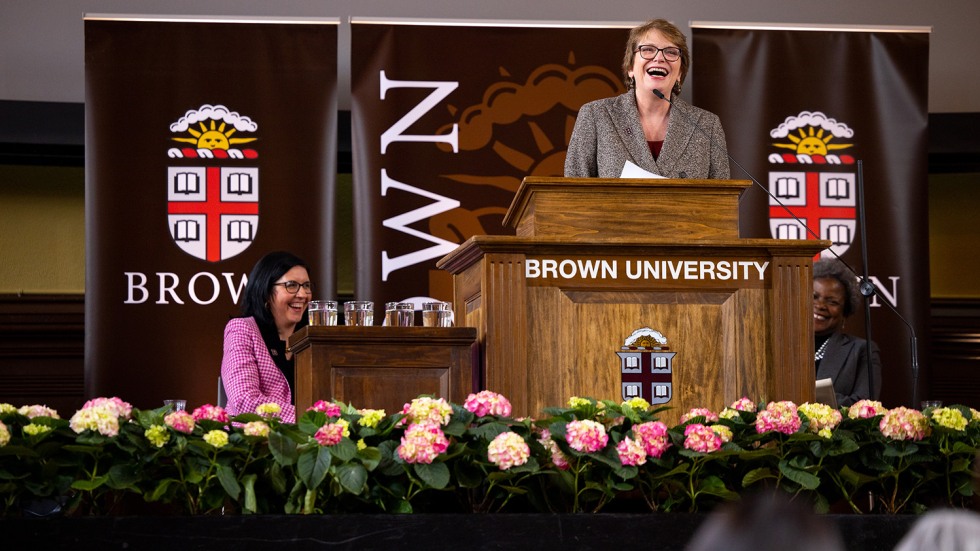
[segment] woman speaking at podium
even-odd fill
[[[627,178],[643,171],[668,178],[729,179],[730,171],[724,131],[717,115],[692,106],[679,98],[681,87],[690,67],[690,55],[685,36],[677,27],[663,19],[654,19],[631,30],[626,46],[622,69],[628,90],[622,95],[586,103],[579,112],[568,148],[564,168],[565,177],[585,177],[618,178],[624,176],[624,168],[630,163],[643,170],[626,174]]]
[[[225,327],[221,375],[228,400],[226,409],[230,415],[253,412],[259,404],[272,402],[281,406],[280,417],[286,423],[295,423],[295,408],[291,389],[294,385],[294,363],[292,355],[286,350],[286,341],[295,331],[308,323],[306,310],[313,293],[306,265],[302,260],[288,252],[272,252],[260,259],[249,274],[241,307],[242,317],[231,319]]]

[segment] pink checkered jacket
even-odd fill
[[[221,374],[228,399],[226,409],[229,415],[254,412],[256,407],[263,403],[274,402],[280,405],[282,409],[280,415],[283,422],[294,423],[296,415],[289,386],[284,376],[275,364],[269,353],[258,326],[253,317],[231,319],[227,324],[224,333],[223,355],[221,369]]]

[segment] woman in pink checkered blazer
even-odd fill
[[[292,354],[286,351],[286,341],[295,331],[308,323],[306,311],[312,292],[308,269],[302,260],[289,252],[272,252],[260,259],[249,275],[241,307],[242,317],[231,319],[225,327],[221,374],[228,400],[226,408],[230,415],[253,412],[260,403],[274,402],[281,406],[280,418],[285,422],[295,422],[296,414],[293,401],[294,367]]]

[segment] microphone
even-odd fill
[[[858,194],[860,201],[860,216],[859,222],[865,254],[864,276],[860,275],[831,248],[826,249],[859,280],[859,292],[867,299],[879,293],[878,286],[868,278],[866,251],[867,247],[866,224],[864,213],[863,178],[862,162],[858,160]],[[911,351],[912,397],[912,406],[915,407],[918,393],[918,377],[917,338],[913,327],[887,299],[881,302],[889,307],[895,316],[905,324],[910,334]],[[810,235],[817,240],[822,239],[785,205],[781,200],[762,184],[727,152],[727,148],[722,148],[730,162],[743,172],[754,184],[760,188]],[[867,322],[866,330],[868,334],[867,352],[869,395],[874,396],[874,383],[871,362],[872,355],[870,333],[870,303],[866,299],[865,304]],[[707,137],[713,147],[719,146],[714,137],[703,129],[697,121],[691,121],[699,132]],[[673,107],[673,101],[657,89],[653,89],[653,94],[658,98],[667,102]],[[679,110],[685,116],[689,116]]]

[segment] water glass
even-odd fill
[[[423,304],[422,314],[423,326],[428,327],[452,327],[454,324],[454,315],[451,303],[445,302],[428,302]]]
[[[186,411],[186,400],[182,399],[168,399],[164,400],[164,404],[173,411]]]
[[[330,300],[315,300],[309,302],[308,312],[309,314],[309,325],[314,326],[337,326],[337,302]]]
[[[385,306],[385,313],[384,326],[401,327],[409,327],[414,325],[414,318],[415,312],[413,303],[405,302],[387,302]]]
[[[934,409],[942,407],[943,402],[939,400],[925,400],[920,403],[920,409],[924,411],[924,410],[929,409]]]
[[[374,321],[373,314],[374,303],[370,301],[349,301],[344,304],[345,320],[345,325],[350,326],[372,326]]]

